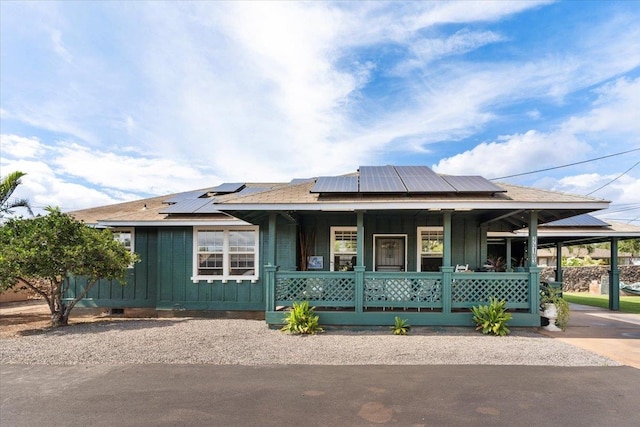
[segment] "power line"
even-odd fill
[[[608,158],[621,155],[626,154],[631,152],[640,151],[640,148],[634,149],[609,155],[591,159],[579,162],[558,166],[537,170],[527,172],[523,173],[506,176],[501,177],[491,178],[488,180],[496,180],[516,177],[526,175],[542,172],[564,168],[577,165],[591,162]]]
[[[595,190],[591,191],[591,192],[586,194],[586,196],[588,196],[611,184],[634,168],[639,164],[640,164],[640,160],[634,164],[634,165],[618,176],[612,180],[605,184]]]

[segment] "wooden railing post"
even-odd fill
[[[354,266],[355,278],[355,308],[356,312],[361,313],[363,312],[364,302],[364,278],[365,266]]]
[[[273,265],[268,265],[264,267],[265,275],[265,291],[266,307],[266,311],[269,312],[275,311],[275,285],[276,281],[275,276],[277,270],[277,266]]]
[[[450,314],[452,306],[452,274],[454,270],[454,266],[441,266],[440,270],[442,274],[442,314]]]
[[[532,266],[528,268],[529,278],[528,282],[529,286],[530,314],[538,314],[540,310],[539,306],[540,302],[540,272],[543,271],[541,267]]]

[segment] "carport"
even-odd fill
[[[618,241],[640,238],[640,227],[629,224],[610,221],[606,222],[588,214],[583,214],[569,218],[538,225],[537,242],[537,248],[556,248],[556,254],[561,254],[562,246],[582,245],[606,242],[610,243],[609,298],[609,309],[613,311],[619,311],[620,299],[620,287],[618,259]],[[528,229],[524,228],[513,232],[489,232],[488,239],[504,239],[506,244],[507,262],[509,268],[511,261],[511,247],[514,242],[528,240]],[[562,282],[562,272],[561,257],[556,255],[556,282]]]

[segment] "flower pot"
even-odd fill
[[[544,305],[541,315],[549,319],[549,324],[542,328],[548,331],[553,331],[556,332],[562,330],[556,326],[557,313],[557,309],[555,304],[548,303]]]

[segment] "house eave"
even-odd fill
[[[564,209],[584,211],[588,212],[605,209],[609,206],[609,202],[605,201],[581,202],[538,202],[508,201],[494,202],[490,201],[484,202],[471,202],[463,200],[459,201],[417,201],[389,202],[327,203],[284,203],[262,204],[231,204],[222,203],[215,205],[222,212],[237,211],[338,211],[397,210],[457,210],[461,211],[478,210],[493,210],[514,209],[535,210]]]
[[[239,219],[233,220],[179,220],[175,221],[167,220],[145,221],[98,221],[97,225],[111,227],[159,227],[182,226],[247,226],[252,224]]]

